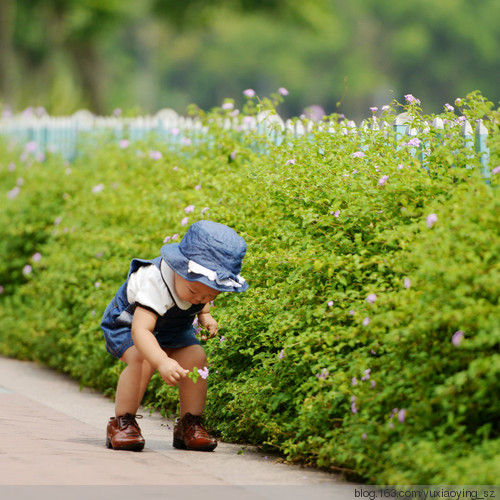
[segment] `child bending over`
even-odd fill
[[[211,452],[217,445],[217,440],[207,434],[201,420],[206,401],[207,381],[201,378],[195,383],[186,375],[195,367],[206,368],[206,355],[196,336],[193,322],[197,315],[200,324],[207,330],[209,336],[202,335],[202,341],[217,335],[218,325],[210,313],[210,304],[220,292],[242,292],[247,290],[248,284],[239,274],[246,249],[246,242],[228,226],[204,220],[192,224],[180,243],[170,243],[161,248],[161,256],[151,260],[134,259],[131,263],[127,279],[106,309],[101,323],[108,352],[127,364],[120,376],[116,391],[115,416],[108,421],[106,445],[116,450],[142,451],[145,442],[136,419],[138,409],[153,373],[157,370],[165,382],[172,387],[179,385],[180,414],[174,429],[173,447]]]

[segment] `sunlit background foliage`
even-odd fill
[[[264,96],[281,85],[290,90],[290,96],[279,111],[284,117],[301,114],[309,105],[319,105],[328,113],[342,112],[352,119],[365,118],[368,106],[381,106],[409,92],[419,96],[429,112],[440,112],[444,103],[477,89],[496,103],[500,98],[500,24],[500,3],[496,0],[473,1],[469,0],[409,0],[402,2],[387,0],[188,0],[181,2],[170,0],[1,0],[0,5],[0,104],[16,112],[30,106],[43,106],[52,114],[67,114],[83,107],[100,114],[110,114],[117,108],[130,113],[147,113],[169,106],[182,113],[188,104],[194,103],[205,109],[219,105],[226,96],[240,99],[242,89],[251,87]]]

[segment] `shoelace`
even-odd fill
[[[210,437],[206,431],[202,422],[202,417],[200,416],[190,414],[186,414],[184,418],[184,423],[186,431],[190,430],[194,434],[200,437]]]
[[[120,428],[125,429],[132,425],[136,427],[139,427],[136,419],[141,419],[144,417],[141,415],[135,415],[127,413],[128,414],[126,414],[120,418]]]

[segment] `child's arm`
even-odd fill
[[[208,337],[202,334],[201,337],[202,340],[207,340],[207,338],[211,338],[215,337],[218,331],[218,324],[216,320],[212,316],[209,311],[210,311],[210,304],[207,303],[200,313],[198,313],[198,318],[199,322],[209,333]]]
[[[167,355],[162,349],[158,343],[153,333],[158,316],[153,312],[137,305],[133,316],[132,327],[132,338],[137,349],[152,366],[157,369],[165,382],[169,385],[173,387],[179,383],[180,379],[186,376],[189,371],[181,367],[179,363]]]

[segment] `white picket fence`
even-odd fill
[[[173,149],[180,146],[210,140],[208,129],[200,120],[182,116],[170,109],[163,109],[153,116],[130,118],[96,116],[84,109],[66,117],[16,115],[0,118],[0,135],[11,138],[21,144],[30,144],[30,150],[43,154],[47,152],[59,153],[66,159],[72,161],[77,155],[79,147],[84,143],[102,137],[118,141],[125,140],[134,141],[147,138],[153,134],[166,145]],[[331,134],[339,133],[345,135],[357,133],[361,135],[386,128],[393,128],[401,144],[407,139],[418,138],[432,126],[439,137],[439,134],[445,135],[445,125],[442,119],[438,117],[423,130],[414,128],[405,113],[398,115],[392,125],[375,119],[365,120],[358,126],[352,121],[347,120],[340,123],[326,122],[316,123],[310,120],[290,119],[285,121],[275,114],[264,112],[256,116],[240,116],[220,118],[220,125],[226,129],[242,133],[253,131],[267,135],[273,145],[280,146],[287,136],[297,137],[310,134],[315,130],[326,130]],[[464,146],[480,155],[482,175],[486,178],[490,178],[489,157],[489,149],[487,145],[488,131],[481,119],[476,123],[474,129],[468,121],[459,119],[455,123],[454,131],[464,138]],[[425,142],[419,147],[410,148],[410,152],[424,160],[425,154]],[[446,134],[451,133],[448,127]]]

